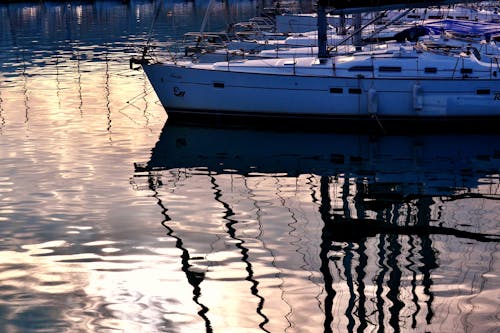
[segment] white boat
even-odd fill
[[[196,122],[216,119],[220,121],[254,121],[261,124],[293,122],[303,125],[309,122],[319,125],[336,126],[343,121],[377,127],[383,130],[404,125],[414,128],[430,129],[434,124],[439,129],[456,126],[498,131],[500,120],[500,66],[498,57],[493,56],[484,61],[475,52],[449,53],[429,51],[412,44],[388,51],[359,52],[349,55],[327,56],[326,42],[319,45],[318,56],[226,61],[210,63],[198,63],[190,61],[174,61],[159,63],[143,62],[142,66],[166,111],[170,121],[183,121]]]
[[[437,20],[447,19],[464,20],[484,21],[491,22],[500,22],[500,14],[498,10],[498,2],[496,2],[496,7],[483,5],[478,8],[458,5],[450,7],[449,6],[425,8],[416,8],[406,13],[402,19],[403,22],[412,23],[416,21]],[[291,33],[302,33],[311,31],[317,29],[317,16],[313,13],[303,13],[299,14],[293,13],[284,13],[276,16],[276,29],[278,32]],[[339,15],[327,15],[327,20],[328,24],[336,27],[340,26],[341,19]],[[402,10],[395,10],[387,12],[386,19],[389,20],[405,12]],[[345,17],[345,23],[349,25],[352,24],[352,16]],[[365,23],[371,18],[369,16],[364,18]]]
[[[416,9],[411,11],[405,18],[407,21],[422,20],[433,20],[437,19],[440,20],[445,19],[464,20],[468,20],[492,22],[499,22],[500,18],[498,11],[491,8],[476,8],[476,6],[457,5],[452,7],[437,7],[422,9]],[[390,15],[397,15],[397,11],[395,11]]]

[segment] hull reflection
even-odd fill
[[[301,174],[314,174],[322,176],[350,175],[361,181],[366,191],[362,195],[383,196],[385,200],[393,200],[410,199],[414,196],[429,195],[450,195],[454,197],[474,189],[485,195],[490,193],[477,188],[485,176],[497,181],[500,168],[500,137],[496,135],[473,135],[383,136],[321,133],[295,133],[174,126],[166,125],[148,163],[144,165],[136,164],[137,170],[189,169],[220,173],[235,173],[247,176],[270,173],[287,176],[297,176]]]
[[[133,182],[137,189],[152,191],[162,210],[164,225],[183,253],[181,263],[187,279],[193,288],[193,299],[200,309],[198,313],[208,331],[217,331],[217,317],[234,318],[257,330],[270,332],[367,331],[391,332],[408,331],[464,331],[471,328],[486,331],[494,329],[484,318],[498,315],[498,309],[486,307],[481,313],[474,313],[473,308],[488,304],[498,287],[489,276],[499,267],[494,258],[499,238],[498,221],[482,213],[480,209],[499,210],[500,141],[498,136],[381,136],[274,132],[175,126],[166,124],[148,162],[137,164]],[[231,289],[222,302],[212,301],[207,295]],[[238,301],[254,308],[253,314],[234,305]],[[481,279],[468,276],[473,264]]]

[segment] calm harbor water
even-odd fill
[[[160,8],[152,39],[160,47],[187,31],[199,29],[208,2],[197,1],[131,2],[98,1],[94,2],[0,4],[0,332],[499,332],[500,258],[500,135],[473,135],[377,136],[360,134],[298,133],[177,126],[171,125],[142,71],[129,70],[128,62],[149,37],[150,26]],[[237,1],[230,5],[232,19],[240,21],[255,15],[256,1]],[[209,16],[207,30],[221,30],[225,24],[224,4],[216,2],[214,13]]]

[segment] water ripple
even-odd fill
[[[500,176],[498,136],[384,137],[226,130],[169,126],[166,115],[143,72],[129,70],[129,56],[137,54],[147,38],[150,24],[157,11],[156,2],[136,1],[127,5],[107,1],[66,5],[46,2],[0,5],[0,257],[0,332],[254,332],[411,331],[428,332],[494,331],[498,312],[498,253]],[[207,3],[164,3],[152,39],[160,51],[187,30],[198,30]],[[252,16],[255,2],[234,2],[234,19]],[[214,31],[223,27],[223,4],[216,4],[209,23]]]

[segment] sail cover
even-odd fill
[[[497,23],[480,22],[472,21],[456,20],[446,19],[425,24],[424,27],[428,29],[434,33],[438,34],[444,31],[451,31],[456,33],[460,35],[472,37],[483,37],[487,39],[495,38],[500,35],[500,25]]]
[[[376,11],[405,8],[413,8],[446,5],[461,3],[465,3],[480,2],[471,0],[466,1],[462,0],[440,0],[434,1],[400,0],[318,0],[323,5],[332,8],[334,12],[338,12],[349,13],[367,11]]]

